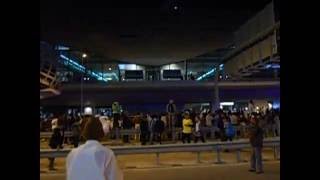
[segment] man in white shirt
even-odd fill
[[[57,128],[58,128],[58,118],[53,118],[51,122],[52,131]]]
[[[101,122],[97,118],[90,117],[86,123],[83,130],[83,135],[86,140],[85,144],[82,145],[74,149],[68,154],[66,162],[67,170],[67,180],[123,180],[123,175],[119,168],[118,169],[116,158],[112,150],[100,144],[99,141],[104,135],[104,133]]]
[[[110,126],[110,121],[108,121],[108,117],[106,116],[100,116],[99,119],[103,127],[104,133],[106,136],[110,131],[111,127]]]

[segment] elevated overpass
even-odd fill
[[[169,99],[174,99],[177,105],[187,103],[208,102],[212,102],[214,98],[214,90],[215,82],[181,81],[136,81],[134,82],[123,82],[103,84],[84,84],[84,103],[96,106],[109,106],[114,101],[119,101],[122,105],[139,104],[152,104],[161,106],[161,107],[167,103]],[[271,100],[280,98],[280,81],[276,80],[260,81],[262,80],[257,81],[224,81],[218,83],[219,91],[220,101],[229,101],[255,99],[267,99]],[[61,95],[41,101],[42,105],[47,106],[78,106],[80,103],[80,84],[65,84],[61,89]]]

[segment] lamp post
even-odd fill
[[[84,75],[85,71],[84,71],[81,76],[81,108],[80,112],[84,111],[83,110],[83,83]],[[88,57],[87,56],[85,53],[83,54],[82,55],[81,61],[82,67],[84,67],[84,58]]]
[[[214,104],[213,111],[220,109],[220,105],[219,90],[218,84],[219,82],[219,76],[220,68],[218,64],[216,67],[216,68],[214,83]]]

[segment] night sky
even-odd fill
[[[250,2],[246,0],[230,1],[231,0],[217,1],[209,1],[199,0],[195,1],[187,0],[182,1],[174,0],[125,1],[98,1],[94,0],[88,1],[58,1],[41,1],[40,14],[41,40],[51,43],[61,43],[70,46],[75,49],[87,52],[92,57],[102,57],[141,64],[157,65],[184,60],[216,49],[228,46],[232,41],[232,36],[234,31],[249,18],[264,7],[270,0],[259,0]]]

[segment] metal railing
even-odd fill
[[[159,145],[133,146],[110,147],[116,156],[120,155],[141,154],[156,154],[156,164],[159,165],[160,163],[159,158],[160,154],[164,153],[183,152],[197,152],[197,162],[200,163],[200,152],[206,152],[211,151],[217,154],[215,163],[219,164],[223,162],[221,158],[221,151],[225,149],[232,150],[236,150],[236,156],[237,162],[244,162],[241,158],[241,149],[250,148],[251,146],[248,140],[237,140],[239,141],[227,142],[217,142],[197,144],[191,143],[193,144],[181,144]],[[46,149],[40,149],[40,158],[53,158],[66,157],[71,150],[71,149],[56,150]],[[274,159],[279,159],[280,140],[279,136],[275,138],[268,138],[264,139],[263,144],[264,147],[269,147],[273,148]]]
[[[115,130],[111,130],[111,131],[107,136],[107,137],[114,136],[117,138],[115,139],[120,139],[122,135],[136,136],[136,137],[140,135],[140,130],[138,129],[121,129],[119,133],[119,136],[116,136],[116,132]],[[181,137],[182,132],[182,128],[175,128],[171,129],[167,128],[162,134],[171,134],[171,140],[173,141],[177,140],[177,136]],[[210,133],[210,137],[211,139],[215,139],[215,133],[220,131],[218,128],[214,127],[204,127],[200,129],[205,135],[209,133]],[[237,132],[241,133],[240,134],[236,133],[234,138],[237,139],[239,138],[239,134],[241,136],[245,134],[247,130],[248,127],[244,126],[235,126]],[[51,137],[52,133],[53,132],[40,132],[40,138],[43,139],[48,139]],[[72,136],[72,132],[70,131],[65,131],[63,136],[68,138]]]

